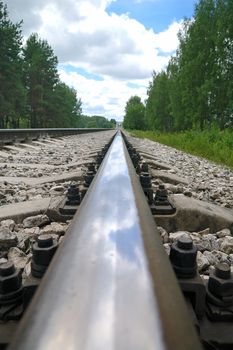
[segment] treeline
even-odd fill
[[[60,81],[57,69],[58,59],[54,54],[53,50],[46,41],[39,38],[37,34],[32,34],[23,47],[22,27],[22,22],[14,24],[9,18],[6,6],[0,1],[0,128],[8,128],[29,127],[33,128],[54,127],[78,127],[81,113],[81,101],[77,96],[76,91]]]
[[[109,120],[102,116],[88,116],[82,115],[79,117],[78,126],[80,128],[115,128],[116,126],[116,120],[114,119]]]
[[[153,79],[149,86],[147,93],[148,96],[144,106],[142,102],[138,101],[136,109],[144,109],[144,114],[135,114],[136,119],[140,118],[144,129],[164,131],[179,131],[193,129],[200,130],[214,126],[218,126],[221,130],[233,125],[233,0],[200,0],[195,9],[195,13],[192,19],[184,21],[182,29],[179,34],[179,47],[175,56],[171,58],[166,70],[159,73],[153,73]],[[124,126],[132,129],[140,126],[140,122],[135,123],[128,112],[130,110],[129,103],[135,105],[135,96],[127,102]]]

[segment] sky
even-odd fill
[[[109,119],[114,118],[119,121],[123,119],[126,102],[132,95],[138,95],[145,102],[147,89],[153,71],[158,72],[165,68],[171,56],[175,54],[178,44],[177,34],[184,18],[192,18],[194,11],[195,0],[5,0],[12,22],[23,20],[22,28],[25,41],[31,33],[37,32],[40,37],[48,41],[59,61],[58,69],[61,80],[77,90],[77,95],[81,98],[83,114],[90,115],[102,115]]]

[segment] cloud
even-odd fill
[[[78,95],[82,96],[83,108],[83,113],[89,115],[96,114],[105,116],[109,118],[115,118],[120,121],[124,115],[124,110],[127,100],[133,95],[137,94],[142,97],[143,101],[146,97],[146,88],[148,81],[146,80],[138,82],[137,88],[127,82],[119,81],[112,78],[106,78],[100,81],[89,79],[75,72],[67,72],[63,69],[59,71],[61,79],[67,84],[74,87],[77,91]]]
[[[144,25],[127,14],[118,15],[114,13],[109,13],[105,10],[114,0],[25,0],[7,0],[7,4],[11,18],[16,21],[24,20],[23,30],[26,37],[31,33],[35,31],[51,45],[61,64],[60,69],[60,75],[65,82],[76,87],[79,95],[84,102],[86,111],[93,111],[93,103],[99,111],[103,110],[114,115],[122,116],[125,103],[132,93],[145,97],[147,83],[153,70],[159,71],[167,65],[171,53],[177,48],[178,42],[176,35],[182,23],[173,22],[164,32],[156,33],[151,29],[146,29]],[[77,68],[102,77],[102,81],[91,80],[77,73]],[[131,88],[128,82],[137,83],[145,88]],[[68,65],[75,69],[67,71]],[[96,91],[90,92],[94,87]],[[111,102],[114,97],[115,104]]]

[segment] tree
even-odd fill
[[[146,129],[145,108],[144,104],[142,102],[140,97],[136,96],[132,96],[127,102],[125,109],[125,115],[124,119],[123,124],[124,127],[129,129],[144,130]]]
[[[23,51],[25,64],[24,65],[24,70],[25,82],[27,93],[27,111],[30,121],[30,125],[32,128],[39,127],[45,127],[48,125],[56,124],[54,122],[55,115],[53,113],[54,90],[58,80],[57,65],[58,61],[47,41],[40,39],[37,34],[32,34],[28,39],[25,47]]]
[[[19,126],[19,119],[25,108],[25,91],[22,78],[22,64],[21,51],[22,43],[21,22],[14,24],[9,19],[6,6],[0,0],[0,41],[1,45],[0,50],[0,128],[12,127],[14,128]]]
[[[172,120],[170,110],[169,82],[167,73],[164,71],[156,75],[154,72],[153,78],[153,82],[149,86],[148,92],[148,97],[146,107],[146,114],[147,122],[149,126],[152,130],[157,130],[170,131],[172,128]]]
[[[179,46],[176,53],[176,56],[171,58],[166,71],[153,75],[153,80],[150,84],[148,90],[148,98],[146,104],[146,118],[150,128],[167,131],[171,130],[202,129],[216,124],[222,129],[233,124],[233,0],[200,0],[195,9],[195,13],[192,20],[185,20],[182,28],[178,35],[179,39]]]
[[[112,122],[112,118],[110,121],[105,118],[106,117],[98,116],[87,116],[83,115],[78,119],[78,123],[77,127],[84,128],[114,128],[115,126]]]
[[[71,88],[64,83],[59,81],[54,87],[52,97],[53,102],[51,105],[51,109],[50,114],[55,117],[50,120],[50,124],[47,124],[48,127],[77,127],[78,125],[80,116],[82,112],[81,105],[82,104],[81,100],[77,98],[77,95],[75,89]]]

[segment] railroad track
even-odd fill
[[[69,135],[73,135],[91,133],[95,132],[108,130],[109,129],[93,128],[57,128],[47,128],[40,129],[36,128],[34,129],[0,129],[0,145],[11,144],[17,142],[25,142],[32,141],[49,137],[59,137]]]
[[[21,275],[10,262],[3,263],[0,268],[2,286],[0,295],[1,309],[0,340],[4,349],[10,342],[9,349],[180,349],[221,349],[232,348],[233,341],[232,330],[232,310],[233,282],[229,264],[216,262],[215,270],[209,272],[208,280],[201,278],[197,269],[196,258],[202,244],[193,233],[189,235],[179,232],[171,233],[174,228],[192,231],[208,227],[209,231],[202,233],[208,243],[218,239],[214,232],[226,232],[233,227],[232,211],[208,204],[187,207],[188,201],[183,205],[176,196],[170,196],[161,183],[154,189],[151,181],[152,169],[148,164],[155,166],[156,160],[147,156],[148,162],[142,161],[142,157],[130,143],[118,133],[94,156],[97,163],[89,162],[83,176],[84,182],[71,184],[66,195],[56,196],[46,212],[50,221],[71,222],[63,239],[51,234],[52,228],[50,223],[50,234],[42,227],[48,227],[48,222],[43,222],[43,215],[34,216],[34,220],[41,219],[42,232],[38,230],[37,238],[32,246],[31,272],[21,284]],[[164,249],[169,244],[169,259]],[[23,222],[26,226],[30,220],[26,217]]]

